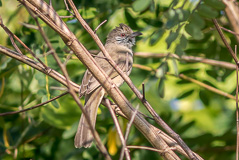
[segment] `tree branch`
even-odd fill
[[[232,63],[210,59],[200,57],[190,56],[184,56],[186,55],[179,56],[175,54],[170,53],[169,56],[170,58],[174,58],[180,61],[191,62],[195,63],[196,62],[204,63],[207,64],[224,68],[231,69],[235,70],[236,69],[236,65]],[[137,52],[133,54],[135,55],[134,56],[142,58],[163,58],[168,56],[168,53],[155,53],[141,52]]]
[[[3,116],[15,114],[28,111],[39,107],[55,100],[64,96],[65,95],[69,93],[67,92],[66,92],[62,93],[62,94],[51,99],[42,103],[36,105],[32,107],[17,111],[10,112],[0,113],[0,116]]]
[[[0,53],[4,54],[15,59],[24,63],[30,66],[47,75],[48,75],[59,82],[65,86],[67,86],[66,79],[66,78],[56,71],[48,67],[48,71],[46,71],[44,66],[42,66],[42,64],[33,60],[30,58],[24,55],[22,55],[1,45],[0,46]],[[71,81],[70,82],[73,87],[75,92],[78,92],[80,86],[75,83]]]
[[[178,134],[175,133],[161,118],[154,110],[148,102],[144,99],[143,100],[143,95],[139,92],[130,79],[116,64],[111,58],[101,42],[97,35],[95,35],[93,31],[84,20],[79,13],[72,0],[68,0],[69,3],[76,17],[89,34],[90,34],[97,44],[106,58],[108,58],[108,61],[111,65],[125,81],[136,95],[141,101],[152,115],[158,124],[164,128],[172,137],[176,139],[176,140],[182,147],[184,149],[191,159],[198,159],[191,150],[185,143]],[[118,92],[118,97],[122,96],[122,99],[118,99],[118,98],[114,96],[115,92],[112,92],[113,90],[107,90],[107,87],[101,83],[99,79],[98,79],[102,86],[105,88],[107,92],[113,99],[127,117],[131,117],[133,113],[131,112],[134,111],[134,110],[131,105],[122,93],[116,87],[116,91]],[[139,127],[138,125],[142,126],[143,122],[145,126],[147,125],[147,121],[145,121],[139,117],[136,116],[134,123],[135,124],[137,128],[141,130],[151,143],[155,145],[155,143],[151,141],[149,136],[145,134],[146,134],[144,129],[143,131],[142,128],[138,128]],[[165,153],[165,157],[170,158],[179,158],[172,152],[171,151],[172,155]],[[97,78],[100,78],[93,73],[92,74]],[[162,149],[162,145],[160,145],[158,149]],[[125,106],[123,105],[121,104],[125,104]]]

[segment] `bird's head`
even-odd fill
[[[138,36],[142,35],[142,33],[140,32],[133,32],[131,28],[130,27],[126,25],[121,23],[119,26],[120,27],[117,27],[110,32],[107,37],[106,44],[112,43],[116,43],[122,45],[123,45],[131,49],[134,44],[135,46],[135,37]]]

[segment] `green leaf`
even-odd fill
[[[176,39],[178,36],[178,32],[172,32],[172,30],[166,40],[167,45],[167,49],[169,49],[171,45]]]
[[[187,122],[189,123],[185,124],[179,128],[178,132],[181,133],[183,133],[194,126],[195,125],[195,121],[190,121],[192,122]]]
[[[154,12],[155,10],[155,4],[153,0],[151,0],[150,7],[151,8],[149,8],[151,12]]]
[[[151,0],[136,0],[132,5],[132,6],[134,10],[134,11],[138,12],[139,11],[140,12],[144,10],[149,7]]]
[[[179,55],[177,56],[181,56],[185,53],[184,52],[180,45],[177,45],[175,49],[175,54]]]
[[[133,29],[137,29],[138,27],[136,23],[136,19],[130,14],[126,8],[125,8],[124,12],[125,10],[125,16],[128,22],[130,27]]]
[[[194,23],[192,24],[197,25],[197,27],[201,29],[205,27],[205,22],[202,18],[201,16],[200,16],[196,13],[194,13],[190,19],[191,19],[190,22],[190,23]]]
[[[187,45],[187,41],[188,42],[185,36],[183,34],[180,39],[180,47],[183,49],[185,49]]]
[[[151,25],[157,28],[161,28],[163,26],[163,22],[157,19],[146,18],[142,18],[143,21],[149,25]]]
[[[186,74],[192,74],[193,73],[194,74],[198,71],[200,70],[198,69],[189,68],[189,69],[182,71],[179,73]]]
[[[93,7],[89,7],[88,9],[79,9],[79,11],[84,19],[90,19],[95,18],[97,13],[97,9]]]
[[[161,98],[164,98],[165,89],[165,85],[164,82],[165,78],[161,78],[159,82],[158,89],[158,93]]]
[[[171,19],[176,16],[176,14],[175,10],[171,9],[169,10],[167,10],[169,11],[164,14],[167,19]]]
[[[64,139],[68,139],[74,136],[76,132],[78,125],[79,122],[77,122],[73,124],[71,128],[64,131],[62,135],[62,136]]]
[[[223,2],[218,0],[204,0],[204,3],[211,7],[216,9],[219,10],[224,10],[225,8],[225,6]]]
[[[158,68],[155,75],[157,78],[162,78],[166,75],[165,74],[168,70],[168,65],[167,60],[166,62],[162,62]]]
[[[190,11],[188,10],[182,10],[183,15],[182,19],[179,20],[181,21],[184,22],[182,21],[187,21],[190,15]]]
[[[204,36],[202,32],[199,27],[195,24],[191,23],[187,24],[185,28],[186,32],[192,36],[192,38],[194,38],[196,40],[201,40]]]
[[[57,14],[60,16],[64,16],[68,14],[69,12],[65,9],[59,9],[61,10],[57,10]]]
[[[60,106],[59,102],[56,100],[52,101],[51,103],[55,108],[59,108]]]
[[[217,88],[216,85],[215,85],[209,81],[207,80],[203,80],[203,84],[204,83],[215,88]]]
[[[4,70],[6,68],[8,63],[12,60],[12,58],[6,57],[7,58],[3,57],[7,60],[4,60],[2,64],[0,66],[0,70]]]
[[[178,22],[182,22],[187,20],[190,14],[190,12],[186,10],[180,9],[178,9],[174,10],[172,9],[170,10],[164,14],[165,16],[168,20],[166,24],[166,28],[169,29],[180,23]]]
[[[48,98],[45,94],[41,99],[41,103],[45,102],[49,99]]]
[[[43,87],[46,85],[46,81],[45,76],[44,74],[40,72],[36,72],[35,77],[35,78],[38,82],[39,85]]]
[[[169,29],[170,29],[179,23],[177,16],[176,16],[173,18],[168,20],[166,24],[166,28]]]
[[[182,99],[187,97],[193,94],[194,90],[190,90],[177,97],[178,99]]]
[[[199,96],[201,100],[204,104],[206,106],[210,105],[209,104],[209,100],[210,96],[209,97],[208,91],[204,90],[200,90],[199,95]]]
[[[2,4],[1,0],[0,1],[0,6],[1,8]]]
[[[214,9],[207,5],[203,4],[201,5],[200,5],[198,9],[198,13],[202,16],[208,18],[214,18],[218,16],[218,12],[214,10]]]
[[[159,29],[153,33],[150,39],[150,45],[153,45],[157,43],[162,37],[165,31],[165,30],[161,28]]]
[[[47,93],[45,89],[40,89],[37,91],[37,95],[42,96],[46,95]]]
[[[62,99],[59,99],[59,103],[64,107],[57,108],[57,109],[48,104],[48,105],[45,106],[41,108],[40,116],[45,122],[55,127],[60,128],[68,128],[72,126],[72,124],[79,120],[80,116],[80,110],[76,104],[74,100],[72,100],[70,96],[68,96]]]

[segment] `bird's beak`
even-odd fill
[[[138,31],[137,32],[133,32],[131,35],[132,38],[134,38],[134,37],[142,35],[142,33]]]

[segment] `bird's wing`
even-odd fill
[[[83,78],[80,90],[80,97],[86,94],[90,94],[91,92],[100,86],[100,84],[88,69],[86,71]],[[131,71],[132,67],[132,54],[130,53],[122,53],[122,56],[120,53],[119,56],[121,58],[117,58],[115,61],[119,68],[129,75]],[[106,59],[98,57],[95,57],[95,58],[97,62],[110,78],[113,79],[118,76],[118,74],[114,69],[107,61]],[[102,56],[102,54],[101,52],[97,55]],[[127,59],[129,60],[124,60]],[[128,65],[127,63],[128,61]],[[130,57],[127,57],[128,56]]]

